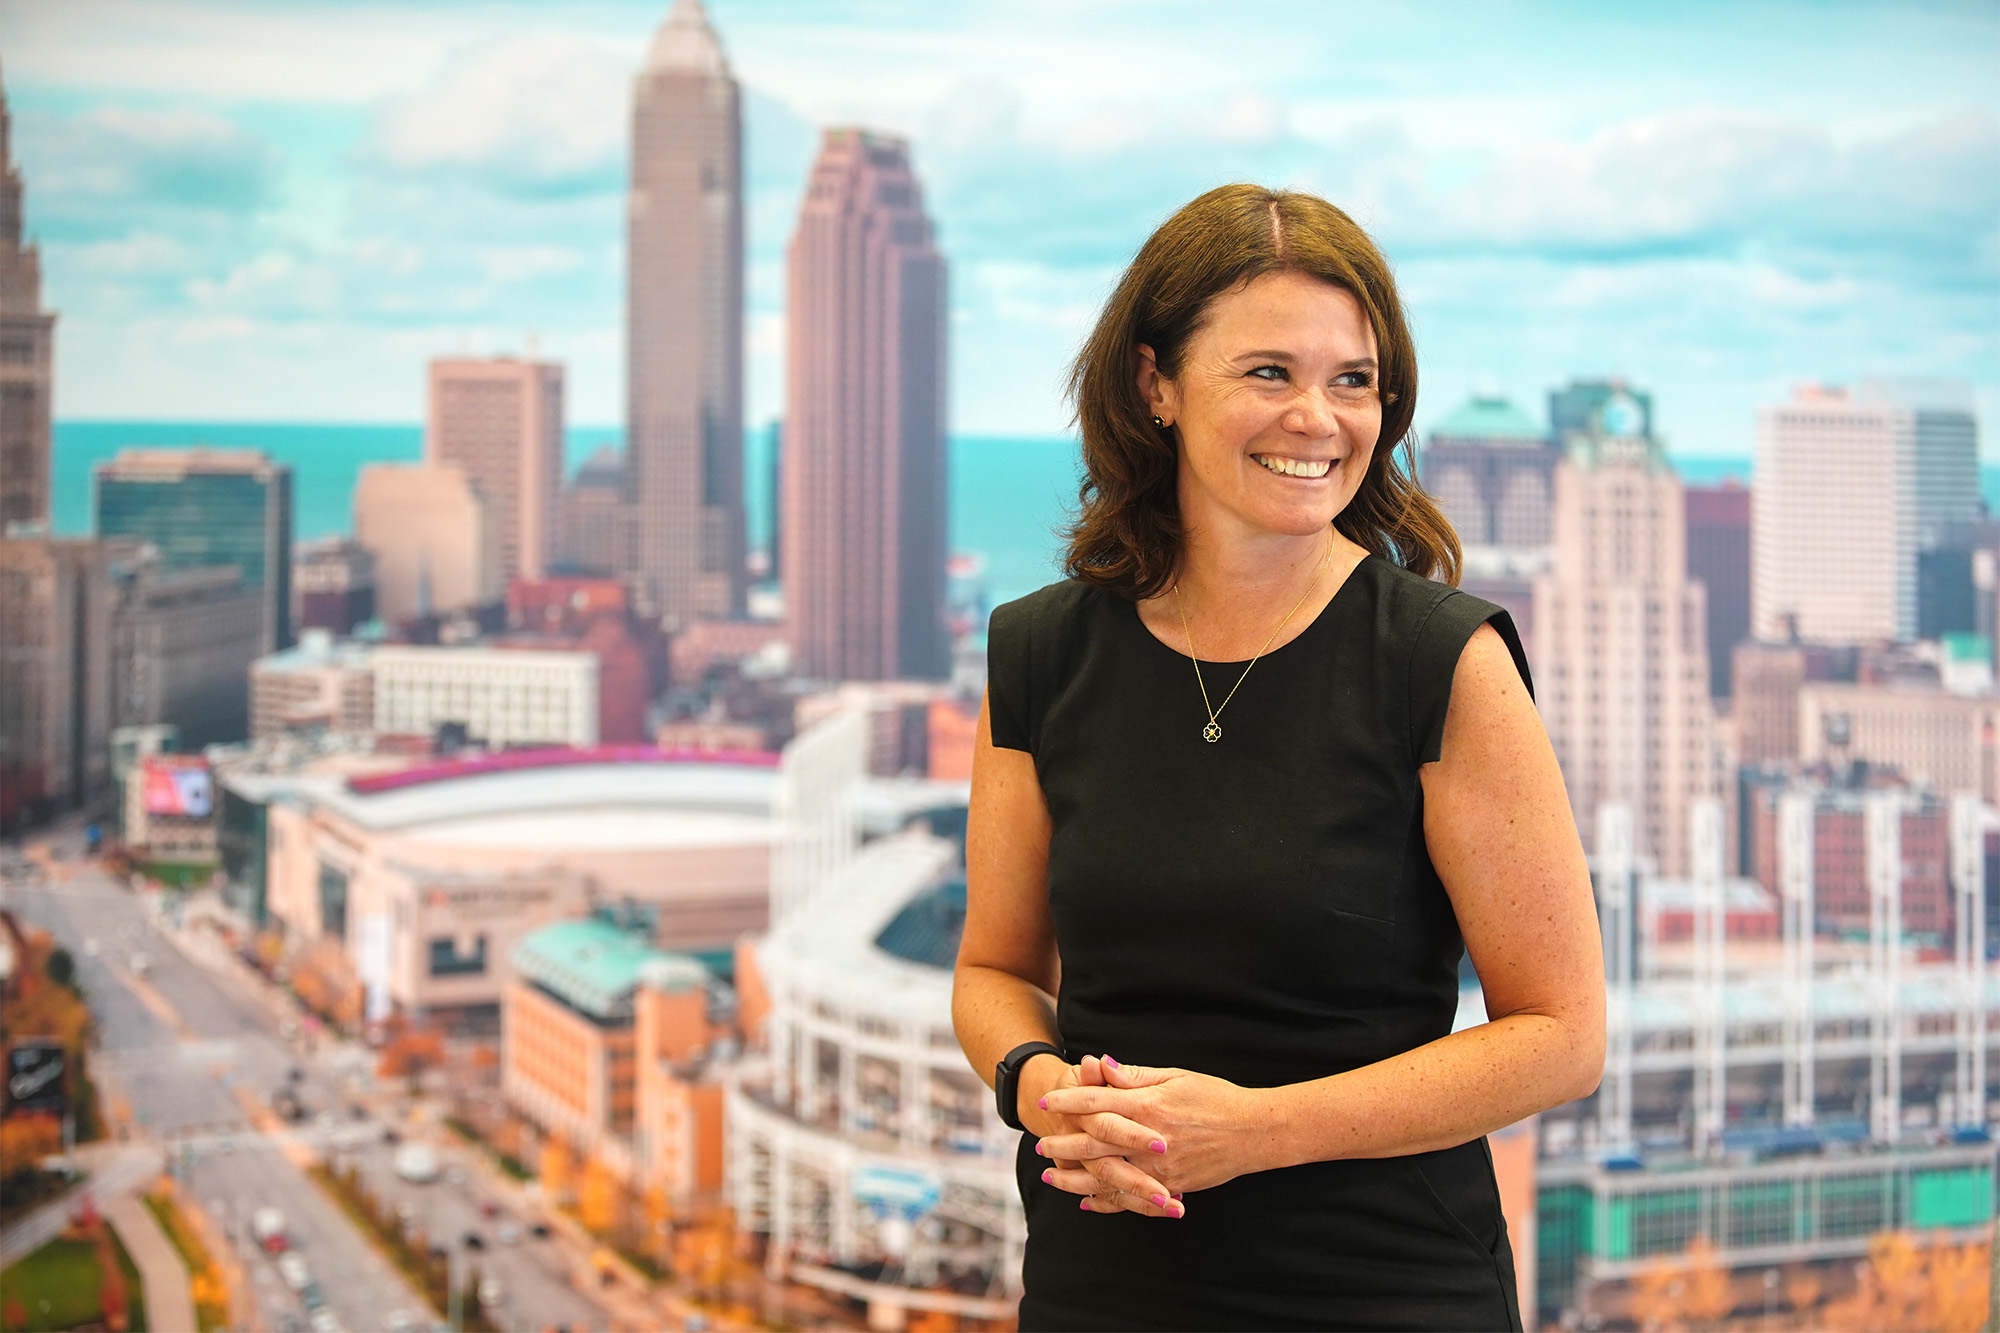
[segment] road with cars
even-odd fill
[[[403,1138],[411,1127],[383,1121],[370,1051],[350,1044],[312,1038],[270,991],[219,956],[219,942],[179,928],[174,918],[81,858],[79,848],[58,847],[51,874],[10,874],[0,886],[0,904],[31,926],[49,930],[70,953],[98,1026],[92,1072],[104,1097],[128,1105],[136,1143],[115,1158],[122,1172],[154,1148],[214,1225],[240,1279],[249,1283],[259,1327],[284,1333],[308,1329],[359,1332],[432,1326],[435,1318],[413,1289],[304,1171],[315,1160],[353,1161],[393,1200],[423,1210],[434,1233],[499,1246],[498,1221],[482,1217],[476,1184],[455,1165],[454,1179],[410,1186],[391,1173],[389,1134]],[[504,1330],[601,1329],[608,1321],[603,1309],[569,1284],[582,1260],[526,1233],[533,1218],[512,1218],[523,1234],[495,1270],[500,1301],[488,1314]],[[251,1217],[265,1206],[281,1210],[292,1249],[309,1269],[311,1283],[295,1291],[251,1234]],[[305,1114],[299,1122],[278,1128],[266,1109],[280,1088],[291,1088]]]

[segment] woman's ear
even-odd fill
[[[1146,343],[1137,344],[1137,388],[1149,411],[1168,425],[1172,425],[1178,414],[1178,400],[1177,387],[1159,371],[1154,350]]]

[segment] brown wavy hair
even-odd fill
[[[1183,532],[1178,503],[1178,435],[1155,427],[1137,382],[1139,344],[1151,346],[1161,375],[1177,379],[1186,348],[1216,298],[1264,274],[1294,270],[1352,292],[1372,325],[1378,349],[1383,406],[1382,429],[1360,488],[1333,522],[1338,531],[1359,545],[1418,573],[1457,585],[1461,563],[1461,545],[1446,517],[1416,479],[1412,427],[1418,376],[1413,343],[1388,263],[1366,233],[1342,210],[1313,195],[1234,183],[1209,191],[1184,206],[1149,237],[1120,281],[1070,370],[1068,391],[1081,437],[1085,476],[1079,488],[1080,514],[1067,530],[1066,574],[1137,600],[1159,594],[1174,576],[1182,553]]]

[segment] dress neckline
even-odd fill
[[[1364,567],[1381,557],[1372,552],[1367,552],[1349,571],[1328,601],[1305,627],[1289,640],[1252,659],[1240,659],[1233,661],[1212,661],[1208,659],[1194,659],[1204,666],[1227,667],[1244,665],[1251,661],[1273,659],[1313,633],[1342,599]],[[1190,657],[1188,653],[1163,641],[1146,625],[1139,613],[1137,602],[1121,598],[1130,623],[1141,637],[1162,651],[1184,660]]]

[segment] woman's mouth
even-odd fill
[[[1314,479],[1326,477],[1338,459],[1303,459],[1272,455],[1252,455],[1266,469],[1278,474],[1307,479]]]

